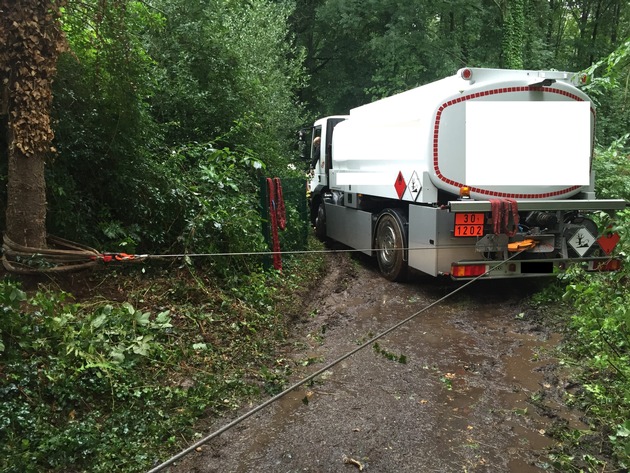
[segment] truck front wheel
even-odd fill
[[[388,212],[381,215],[378,221],[375,238],[375,247],[377,251],[376,255],[380,271],[385,278],[391,281],[402,281],[406,279],[408,266],[404,258],[405,237],[404,238],[402,217],[398,218],[392,213]]]
[[[321,241],[325,241],[327,237],[326,236],[326,223],[325,206],[323,202],[321,202],[318,207],[317,214],[315,221],[315,234],[317,238]]]

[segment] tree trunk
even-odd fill
[[[46,156],[52,151],[53,132],[50,125],[50,110],[52,103],[52,83],[59,54],[65,49],[65,40],[59,21],[63,0],[0,0],[0,85],[2,89],[2,111],[6,117],[6,126],[8,170],[6,221],[6,236],[20,245],[31,247],[45,247],[46,237],[46,198],[44,168]]]
[[[10,149],[8,159],[8,172],[6,222],[6,235],[13,241],[21,245],[43,249],[46,245],[46,191],[44,173],[45,164],[44,159],[33,157],[27,157],[15,149]]]

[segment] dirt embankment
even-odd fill
[[[558,402],[565,387],[555,374],[552,350],[561,338],[532,321],[537,317],[524,306],[524,300],[535,289],[530,282],[478,282],[424,313],[371,346],[325,372],[312,384],[290,393],[280,401],[212,441],[168,470],[174,472],[351,472],[356,471],[393,472],[530,472],[545,471],[548,460],[544,450],[554,444],[548,433],[560,423],[581,427],[580,419]],[[405,284],[390,283],[380,277],[370,261],[336,254],[332,259],[329,273],[304,303],[303,318],[297,322],[293,347],[288,355],[295,361],[295,381],[323,366],[457,288],[452,283],[418,277]],[[217,428],[230,421],[224,418],[216,423]]]

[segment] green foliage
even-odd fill
[[[361,2],[336,0],[298,0],[296,12],[291,19],[298,43],[307,53],[305,65],[311,77],[310,87],[302,92],[311,109],[317,116],[345,113],[352,107],[453,74],[459,67],[506,67],[536,69],[581,70],[612,51],[630,34],[630,4],[621,0],[613,0],[607,3],[591,1],[499,0],[492,1],[470,0],[402,1],[398,0]],[[627,110],[619,113],[627,116]]]
[[[3,321],[1,362],[3,377],[0,387],[3,402],[0,406],[0,443],[2,451],[0,466],[6,472],[67,471],[68,467],[93,471],[110,471],[121,467],[128,471],[139,471],[139,465],[151,463],[144,446],[166,441],[170,428],[182,428],[190,423],[191,417],[177,418],[171,417],[187,393],[174,386],[158,386],[144,371],[165,356],[164,345],[172,326],[168,310],[155,315],[137,309],[126,303],[118,306],[103,305],[90,312],[76,304],[66,303],[64,294],[38,293],[30,299],[16,284],[5,282],[0,285],[0,301]]]
[[[628,141],[630,135],[626,134],[613,142],[607,149],[598,149],[596,152],[593,167],[596,177],[596,193],[599,198],[610,198],[630,200],[630,166],[628,162],[629,153],[624,146]]]
[[[620,272],[595,274],[586,273],[580,268],[573,268],[563,277],[567,285],[564,299],[573,309],[570,324],[571,334],[568,354],[585,365],[582,382],[584,389],[578,400],[581,407],[589,413],[602,431],[617,432],[607,438],[621,469],[630,466],[630,448],[624,424],[619,424],[619,420],[630,418],[630,330],[630,289],[628,285],[630,270],[630,234],[627,227],[630,222],[630,211],[626,210],[618,214],[618,224],[615,228],[621,237],[617,252],[625,264]]]
[[[132,247],[152,233],[139,226],[142,221],[150,221],[151,206],[159,197],[150,192],[157,186],[166,188],[151,157],[151,150],[159,146],[160,136],[145,99],[152,94],[152,62],[145,52],[138,30],[156,28],[160,21],[153,11],[139,2],[118,0],[115,7],[107,8],[103,2],[89,0],[85,2],[70,2],[64,13],[64,28],[73,53],[60,57],[58,77],[55,83],[54,119],[58,153],[47,171],[49,232],[90,244],[96,244],[100,241],[125,242]],[[109,230],[117,228],[114,236]]]
[[[590,79],[590,83],[584,88],[598,105],[598,124],[597,137],[602,145],[607,147],[612,141],[617,148],[628,145],[628,136],[627,131],[630,126],[630,113],[628,113],[630,102],[629,96],[630,64],[630,37],[610,54],[591,65],[586,71]]]
[[[243,149],[239,152],[232,152],[228,148],[218,149],[211,143],[198,144],[194,143],[173,150],[168,158],[180,171],[176,184],[179,190],[183,225],[179,238],[184,249],[188,252],[228,253],[235,252],[260,251],[264,249],[262,235],[260,231],[261,223],[260,210],[258,206],[258,176],[263,170],[263,164],[247,150]]]
[[[17,284],[7,281],[0,283],[0,373],[0,470],[4,472],[77,471],[106,472],[116,471],[143,472],[182,448],[181,442],[194,437],[195,421],[238,406],[246,399],[264,392],[273,394],[282,389],[292,366],[288,361],[274,356],[285,337],[289,316],[299,309],[299,294],[310,286],[322,263],[321,257],[308,256],[288,260],[284,272],[236,274],[230,279],[212,279],[189,266],[180,270],[170,269],[167,274],[152,270],[150,275],[136,274],[134,285],[138,288],[121,304],[101,300],[81,303],[72,302],[69,294],[43,291],[28,295]],[[134,275],[119,276],[113,273],[100,283],[118,292]]]
[[[376,341],[373,345],[373,349],[376,354],[378,354],[391,361],[396,361],[402,364],[407,364],[407,357],[403,354],[397,355],[385,349],[379,345]]]
[[[287,150],[294,131],[301,120],[301,109],[294,99],[294,90],[303,84],[302,57],[287,43],[287,18],[291,11],[289,3],[258,0],[247,2],[227,2],[221,1],[201,2],[182,0],[177,2],[161,1],[156,3],[167,18],[164,27],[157,35],[148,35],[149,53],[156,61],[156,74],[157,86],[150,102],[154,115],[165,130],[168,144],[196,141],[203,142],[220,135],[230,145],[241,144],[253,150],[262,162],[272,168],[286,164],[288,157],[281,157]]]
[[[69,1],[62,20],[72,51],[60,58],[58,79],[55,83],[55,122],[57,155],[47,171],[49,232],[111,251],[139,252],[190,251],[221,251],[227,247],[255,251],[260,248],[260,219],[256,200],[258,173],[252,167],[255,161],[272,174],[282,174],[292,160],[293,131],[302,123],[301,107],[293,95],[303,82],[302,57],[289,45],[286,21],[292,6],[286,2],[199,2],[184,0],[147,3],[128,0],[109,2],[92,1]]]

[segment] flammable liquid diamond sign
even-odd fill
[[[401,171],[400,171],[395,182],[394,186],[396,191],[399,198],[401,200],[405,192],[407,185]]]

